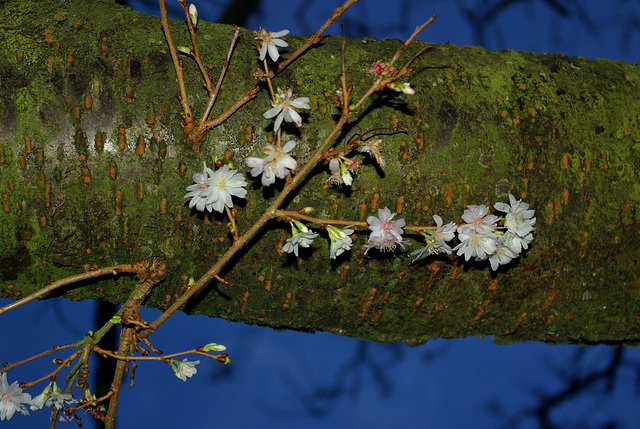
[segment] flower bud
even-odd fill
[[[197,22],[198,14],[196,6],[194,4],[190,4],[189,9],[189,15],[192,22],[194,26],[197,26]]]

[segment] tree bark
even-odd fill
[[[507,201],[509,192],[531,204],[539,221],[532,246],[520,259],[494,273],[486,263],[464,262],[462,258],[439,257],[412,264],[405,253],[363,255],[367,231],[358,232],[352,252],[330,262],[326,235],[297,258],[277,251],[289,234],[288,223],[275,221],[221,274],[231,285],[213,283],[186,306],[185,311],[277,328],[319,330],[383,342],[402,341],[415,346],[432,338],[493,335],[495,341],[598,342],[634,344],[640,340],[640,251],[637,244],[640,215],[640,126],[640,65],[559,55],[509,51],[497,52],[453,45],[429,48],[415,63],[410,80],[415,96],[380,96],[359,114],[352,130],[386,127],[383,171],[368,159],[349,190],[326,185],[327,167],[319,168],[287,205],[291,210],[313,205],[318,216],[362,220],[386,205],[411,224],[429,224],[434,213],[457,223],[465,205]],[[244,157],[261,155],[263,146],[273,139],[271,122],[261,116],[270,107],[265,91],[210,134],[196,155],[181,135],[177,81],[158,20],[107,1],[47,2],[3,1],[0,37],[0,245],[0,295],[16,299],[33,292],[48,282],[90,269],[160,256],[166,258],[168,278],[156,288],[144,305],[164,309],[173,302],[191,278],[201,276],[231,244],[224,216],[204,216],[189,209],[183,198],[192,175],[217,156],[231,161],[248,176]],[[309,96],[312,107],[299,131],[283,137],[298,141],[294,154],[301,165],[336,122],[341,38],[328,37],[292,64],[274,81],[277,86],[290,85],[298,96]],[[253,75],[259,66],[253,33],[242,30],[214,115],[218,115],[257,82]],[[348,40],[346,53],[347,79],[361,95],[372,81],[365,70],[373,61],[391,59],[398,40]],[[202,57],[216,80],[235,27],[201,22],[197,28]],[[123,302],[137,279],[118,277],[70,287],[55,296]],[[241,234],[257,219],[277,191],[252,180],[246,202],[236,200]],[[186,79],[195,115],[202,114],[206,96],[195,66],[185,56]],[[172,34],[177,44],[190,45],[185,23],[172,22]],[[285,56],[303,43],[305,37],[289,36]],[[405,61],[427,43],[417,41],[403,57]]]

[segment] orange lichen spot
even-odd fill
[[[84,173],[82,177],[82,181],[86,184],[90,183],[91,181],[91,179],[89,175],[88,174],[88,170],[86,167],[84,170]]]
[[[446,75],[446,79],[448,82],[452,82],[453,77],[452,76],[447,70]]]
[[[454,184],[453,183],[449,183],[446,188],[445,190],[444,197],[447,203],[447,206],[450,206],[452,203],[453,192],[453,188]]]
[[[45,186],[45,205],[46,207],[50,207],[50,203],[51,185],[48,183],[46,183]]]
[[[252,140],[252,126],[250,125],[248,125],[245,131],[246,131],[245,136],[246,141],[248,142]]]
[[[3,210],[8,213],[10,210],[8,202],[8,194],[4,193],[2,194],[3,206]]]
[[[324,106],[323,105],[320,109],[320,111],[322,114],[326,114],[327,112],[327,108]]]
[[[128,86],[126,90],[125,101],[130,104],[132,104],[134,101],[131,96],[132,91],[132,87]]]
[[[380,197],[381,196],[377,193],[376,192],[373,196],[373,197],[370,204],[370,210],[373,211],[377,210]]]
[[[145,150],[145,141],[143,136],[141,134],[138,139],[138,143],[136,147],[135,152],[136,154],[143,155]]]
[[[23,156],[20,156],[20,164],[22,169],[25,170],[26,168],[26,164],[25,160]]]
[[[52,34],[47,34],[47,33],[48,31],[49,33],[50,29],[48,29],[44,32],[48,35],[47,36],[45,39],[46,44],[47,43],[51,43],[53,41],[54,37]]]
[[[225,241],[225,238],[223,237],[219,237],[218,240],[221,244],[222,243]]]
[[[97,152],[102,152],[104,148],[104,140],[106,136],[99,132],[96,132],[95,139],[94,137],[95,148]]]
[[[39,219],[40,225],[41,227],[45,227],[46,225],[46,218],[45,216],[41,216]]]
[[[182,210],[183,206],[179,205],[177,206],[175,206],[176,212],[175,221],[180,222],[183,220],[182,215]]]
[[[263,275],[259,275],[258,277],[258,281],[260,282],[264,282],[265,278],[265,276]]]
[[[109,167],[108,168],[107,173],[109,177],[115,180],[117,175],[116,167],[114,162],[111,162]]]
[[[86,94],[85,97],[85,108],[88,110],[90,110],[92,106],[92,99],[90,95],[91,94]]]
[[[340,278],[341,282],[345,280],[346,278],[346,276],[350,268],[350,266],[349,265],[345,265],[341,268],[340,273]]]
[[[70,51],[68,51],[67,54],[67,59],[66,66],[69,67],[73,64],[74,60],[73,57],[73,53]]]
[[[91,248],[87,248],[85,251],[86,254],[90,255],[92,253],[92,249]]]
[[[284,310],[285,310],[289,307],[292,296],[293,295],[289,292],[287,292],[285,296],[285,301],[281,304],[281,308]]]
[[[146,123],[149,125],[154,125],[156,122],[154,118],[154,116],[153,111],[150,111],[148,116],[146,120]]]
[[[551,201],[549,201],[546,205],[546,206],[548,210],[547,220],[547,224],[551,224],[553,222],[554,214],[554,203]]]
[[[526,88],[525,84],[524,83],[520,83],[520,85],[519,83],[520,89],[525,90]]]
[[[555,288],[555,284],[556,283],[552,284],[545,302],[542,307],[542,311],[546,311],[552,304],[556,297],[558,293],[558,292]]]
[[[358,312],[358,317],[356,320],[356,324],[358,323],[360,319],[366,316],[372,303],[377,290],[376,288],[371,288],[369,291],[369,295],[365,302],[364,302],[362,306],[362,310],[359,314]]]
[[[566,169],[569,167],[568,156],[565,152],[564,154],[563,152],[561,160],[562,166],[565,170]]]
[[[567,206],[568,204],[569,196],[569,192],[566,188],[565,190],[563,190],[562,194],[561,194],[564,205]]]
[[[29,136],[26,136],[25,139],[26,143],[25,152],[26,154],[30,154],[32,152],[31,143]]]
[[[392,116],[391,125],[393,130],[395,131],[397,129],[398,123],[398,118],[396,114],[393,114]]]
[[[326,97],[331,97],[332,95],[331,89],[327,89],[323,95]]]
[[[76,106],[74,107],[73,116],[75,121],[79,121],[80,117],[80,111],[78,106]]]
[[[141,200],[142,200],[144,195],[143,190],[144,192],[144,186],[142,182],[140,180],[138,183],[138,199]]]
[[[81,161],[85,161],[86,159],[86,158],[85,154],[81,154],[78,156],[78,160]]]
[[[502,117],[506,117],[507,113],[507,112],[506,110],[502,110],[500,114],[501,114]]]
[[[25,199],[28,199],[28,189],[26,184],[24,184],[23,187]]]
[[[519,124],[520,120],[519,116],[518,115],[517,113],[513,119],[512,117],[512,123],[515,125]]]
[[[47,62],[47,70],[50,75],[52,73],[53,63],[53,59],[50,57]]]
[[[579,172],[579,187],[582,188],[583,188],[584,180],[584,174],[583,172]]]
[[[454,93],[456,92],[456,88],[454,84],[452,84],[449,89],[450,89],[451,92]]]
[[[0,164],[5,164],[6,162],[4,152],[4,148],[0,148]]]
[[[526,168],[530,170],[534,168],[534,164],[533,159],[531,154],[530,156],[529,154],[528,159],[529,157],[528,162],[526,166]]]
[[[310,107],[311,107],[311,111],[315,111],[317,107],[317,99],[315,95],[314,94],[311,98]]]
[[[339,289],[333,290],[335,291],[337,296],[332,299],[334,300],[332,301],[337,302],[340,297],[341,294],[343,289],[341,288],[337,288]]]
[[[397,200],[396,211],[399,214],[401,214],[405,203],[405,200],[403,196],[399,196]]]
[[[359,218],[362,219],[364,218],[364,214],[367,206],[363,203],[364,204],[360,204],[359,209]]]
[[[43,161],[43,157],[44,157],[42,148],[39,148],[38,150],[38,154],[36,159],[36,163],[41,164]]]
[[[488,290],[489,290],[493,291],[497,289],[498,280],[497,279],[493,279],[488,285]]]
[[[631,131],[629,127],[626,127],[625,131],[625,135],[627,135],[631,134]]]
[[[166,199],[164,196],[161,200],[160,211],[161,214],[166,214]]]
[[[118,134],[118,146],[120,150],[124,150],[126,146],[126,131],[124,127],[119,127]]]
[[[226,161],[230,161],[228,160],[232,157],[233,153],[230,150],[226,150],[224,153],[224,157]]]

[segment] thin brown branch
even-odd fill
[[[48,374],[38,379],[28,383],[21,383],[20,385],[22,389],[26,389],[44,380],[49,379],[54,376],[71,362],[78,356],[82,353],[82,349],[77,349],[79,350],[74,351],[70,356],[62,361],[55,370]]]
[[[205,86],[210,98],[214,90],[213,89],[212,84],[208,74],[205,69],[202,62],[199,54],[199,50],[195,33],[196,29],[190,17],[188,6],[186,1],[182,1],[178,2],[182,5],[186,17],[187,25],[190,34],[193,47],[194,59],[196,62],[205,82]]]
[[[184,81],[183,73],[171,35],[168,22],[165,0],[159,0],[159,4],[161,15],[161,25],[165,35],[168,44],[174,67],[177,77],[180,93],[179,101],[180,101],[185,117],[184,118],[186,124],[193,124],[193,119],[191,109],[188,102],[188,98]]]
[[[121,272],[131,273],[136,272],[138,268],[133,264],[123,264],[115,266],[102,268],[91,271],[56,281],[33,293],[26,297],[0,308],[0,314],[18,307],[32,300],[40,297],[60,287],[80,281],[89,279],[105,275],[123,273]]]
[[[215,88],[212,95],[211,93],[204,113],[199,123],[199,127],[202,127],[207,119],[216,100],[227,70],[229,66],[232,54],[239,35],[240,28],[236,28],[235,32],[228,51],[223,64],[222,69]]]
[[[0,373],[4,372],[23,364],[40,358],[64,349],[75,347],[77,347],[77,343],[71,343],[64,345],[56,346],[46,351],[16,362],[4,364],[2,368],[0,368]]]

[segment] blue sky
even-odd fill
[[[160,363],[143,363],[137,368],[135,388],[124,387],[117,416],[122,427],[194,427],[199,426],[305,428],[387,427],[494,428],[507,421],[494,412],[501,408],[507,417],[536,404],[536,392],[551,392],[562,387],[561,376],[566,370],[604,365],[613,350],[605,346],[585,348],[582,360],[574,360],[578,347],[532,343],[499,346],[486,339],[438,340],[413,349],[402,344],[378,344],[322,333],[281,332],[199,316],[174,315],[152,338],[154,345],[165,351],[187,349],[214,341],[226,345],[233,363],[227,366],[202,360],[197,375],[185,382],[178,380],[167,365]],[[528,1],[501,14],[484,33],[485,46],[492,49],[513,49],[638,61],[640,40],[639,31],[627,33],[627,23],[638,19],[637,2],[564,1],[571,13],[568,19],[552,11],[544,1]],[[421,38],[433,42],[449,41],[457,45],[475,44],[474,33],[461,13],[467,7],[489,2],[436,0],[428,2],[360,0],[344,17],[347,35],[358,35],[348,27],[367,24],[367,34],[379,37],[404,37],[435,12],[439,18],[425,30]],[[94,303],[59,300],[32,303],[3,315],[2,361],[17,360],[59,344],[78,340],[93,324]],[[585,395],[561,408],[554,416],[555,421],[576,422],[582,417],[587,423],[583,427],[598,427],[597,423],[616,417],[623,427],[637,427],[640,415],[637,381],[640,353],[635,349],[625,349],[628,366],[621,369],[611,393]],[[329,15],[338,1],[306,2],[306,20],[297,12],[299,1],[266,1],[247,26],[253,30],[261,26],[273,31],[287,28],[293,33],[308,33]],[[51,367],[49,358],[9,371],[9,382],[31,380]],[[17,415],[2,427],[47,427],[48,414],[40,410],[28,418]],[[215,20],[220,2],[198,3],[201,19]],[[159,312],[147,309],[142,316],[152,321]],[[135,9],[155,15],[142,4],[131,4]],[[530,419],[518,428],[536,428],[536,424]],[[337,34],[340,26],[334,25],[330,34]],[[92,427],[87,416],[84,427]]]

